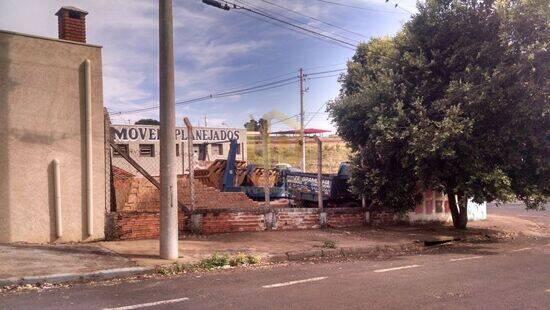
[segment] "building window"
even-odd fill
[[[154,145],[152,144],[140,144],[139,147],[139,153],[141,157],[153,157],[155,156],[154,149]]]
[[[198,160],[201,161],[205,161],[206,159],[206,145],[204,144],[194,144],[193,147],[194,154],[196,155]]]
[[[238,144],[237,145],[236,155],[240,155],[241,153],[241,144],[240,143]]]
[[[127,154],[128,154],[128,144],[117,144],[117,146],[121,151],[122,153]],[[116,157],[121,157],[122,155],[117,151],[113,149],[113,156]]]
[[[223,144],[213,144],[211,145],[212,155],[214,156],[219,155],[223,155]]]
[[[178,144],[180,143],[176,144],[176,156],[179,157],[180,155],[180,144]]]

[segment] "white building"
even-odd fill
[[[153,125],[111,125],[114,141],[120,149],[126,152],[149,173],[154,176],[159,176],[160,163],[159,126]],[[195,127],[193,137],[193,145],[195,164],[195,168],[202,168],[207,166],[209,162],[219,159],[226,159],[228,154],[230,145],[229,143],[231,139],[237,140],[238,146],[236,160],[246,160],[247,156],[246,149],[246,129],[228,128],[217,128]],[[178,159],[178,174],[188,170],[188,148],[187,143],[188,135],[186,127],[178,127],[175,132],[177,144],[176,145],[176,154]],[[129,172],[136,173],[135,169],[117,152],[113,152],[112,159],[112,164]]]

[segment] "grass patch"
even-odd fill
[[[336,248],[336,242],[332,240],[325,240],[322,247],[324,248],[328,248],[332,249]]]
[[[250,265],[254,265],[260,263],[260,258],[257,256],[241,253],[236,254],[238,255],[231,256],[227,254],[220,254],[216,253],[206,258],[197,263],[193,264],[188,263],[182,264],[175,262],[168,266],[162,266],[157,268],[156,273],[163,275],[171,275],[202,270],[209,270]]]

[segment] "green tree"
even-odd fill
[[[421,188],[432,188],[443,191],[448,195],[454,226],[465,229],[467,222],[467,199],[479,202],[516,197],[525,201],[530,208],[540,208],[550,192],[549,178],[550,132],[549,81],[544,77],[549,76],[549,9],[544,0],[504,1],[449,0],[443,1],[429,0],[419,6],[419,11],[394,38],[375,39],[359,46],[348,66],[348,73],[341,79],[342,89],[340,96],[329,104],[329,112],[337,125],[338,133],[352,146],[354,163],[352,189],[365,196],[375,206],[383,206],[401,210],[414,207]]]
[[[137,125],[160,125],[160,122],[158,120],[152,119],[141,119],[137,121],[134,123]]]
[[[244,127],[249,131],[260,131],[262,127],[263,125],[264,127],[267,123],[267,120],[261,118],[257,121],[253,118],[252,117],[249,121],[244,124]]]

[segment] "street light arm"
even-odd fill
[[[225,10],[230,10],[230,9],[229,5],[225,4],[222,4],[222,3],[215,0],[202,0],[203,3],[208,5],[212,6]]]

